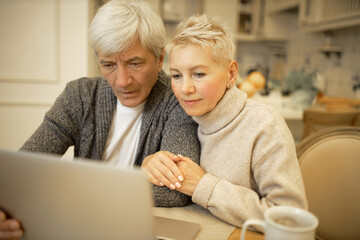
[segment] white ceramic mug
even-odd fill
[[[266,240],[314,240],[315,236],[315,231],[318,225],[318,220],[316,216],[309,212],[298,208],[287,206],[276,206],[270,208],[266,210],[264,215],[265,221],[261,220],[254,219],[250,219],[246,220],[242,228],[241,240],[245,240],[245,236],[246,230],[249,226],[253,226],[257,225],[263,228]]]

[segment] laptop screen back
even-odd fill
[[[14,218],[19,219],[25,231],[23,240],[58,239],[87,239],[153,239],[154,234],[153,230],[152,201],[149,183],[139,169],[125,170],[117,169],[91,161],[80,160],[72,161],[62,160],[58,157],[40,154],[20,152],[15,152],[0,150],[0,209],[3,209]]]

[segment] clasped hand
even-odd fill
[[[200,180],[205,173],[200,166],[191,160],[190,158],[179,155],[174,154],[166,151],[160,151],[156,153],[151,155],[150,155],[144,159],[141,167],[147,175],[150,182],[158,186],[166,186],[172,190],[176,190],[192,197],[194,191]]]

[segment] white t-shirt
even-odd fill
[[[145,104],[145,102],[137,106],[132,108],[126,107],[121,104],[119,100],[117,100],[117,106],[114,112],[112,122],[106,144],[105,149],[103,156],[103,160],[108,163],[119,167],[126,168],[132,168],[134,164],[137,147],[139,141],[142,116],[143,111]]]

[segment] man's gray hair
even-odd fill
[[[93,19],[89,29],[89,38],[92,48],[96,54],[100,53],[105,56],[114,54],[125,50],[132,46],[137,39],[139,39],[143,47],[150,51],[152,51],[157,58],[159,58],[163,51],[166,40],[166,35],[163,22],[160,16],[150,3],[140,0],[112,0],[101,7]]]

